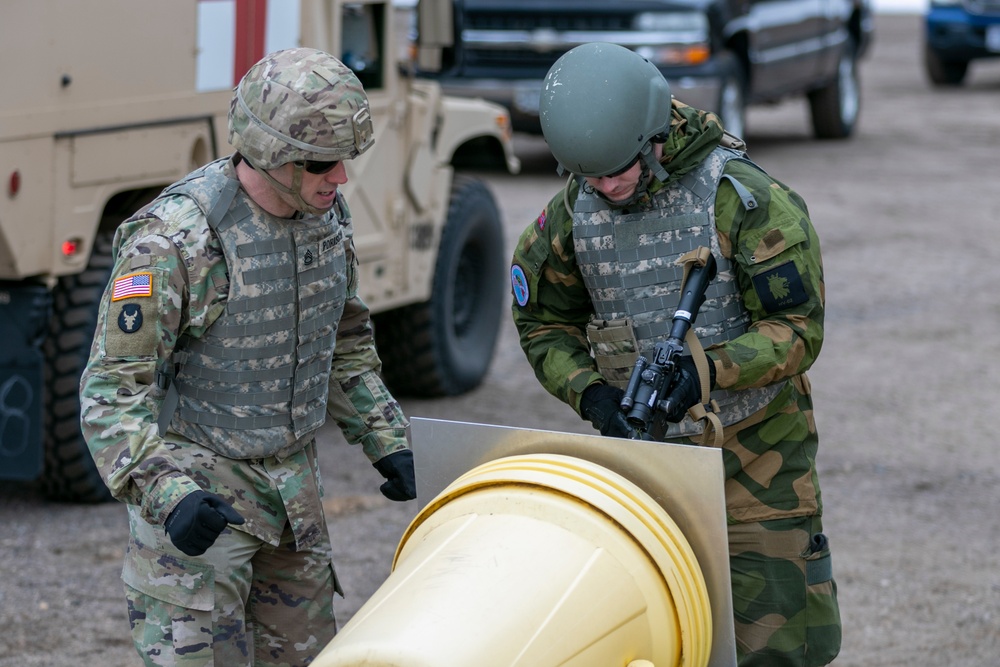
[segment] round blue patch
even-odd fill
[[[521,266],[514,264],[511,269],[511,280],[513,291],[517,304],[522,307],[528,303],[529,299],[529,292],[527,278]]]

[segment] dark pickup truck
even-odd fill
[[[417,72],[440,81],[446,93],[492,100],[510,109],[515,130],[539,133],[537,109],[541,81],[556,59],[574,46],[591,41],[615,42],[633,49],[658,66],[670,82],[674,97],[690,105],[718,112],[732,134],[744,135],[747,105],[769,103],[796,96],[808,98],[815,137],[837,139],[852,135],[861,108],[858,63],[872,41],[873,19],[869,0],[454,0],[449,25],[454,26],[450,39],[442,39],[440,59]],[[425,26],[429,17],[420,15]]]

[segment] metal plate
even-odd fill
[[[461,475],[484,463],[509,456],[528,454],[561,454],[591,461],[623,476],[642,489],[664,508],[687,538],[704,574],[711,602],[714,633],[709,667],[734,667],[736,663],[734,628],[725,513],[724,472],[721,450],[709,448],[497,426],[418,418],[411,418],[411,432],[417,484],[417,503],[421,509]]]

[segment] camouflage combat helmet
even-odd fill
[[[373,140],[368,101],[361,84],[351,69],[332,56],[314,49],[296,48],[272,53],[252,67],[241,80],[232,99],[229,117],[229,141],[257,169],[274,169],[288,162],[307,160],[334,161],[354,158],[368,148]]]
[[[302,210],[318,214],[326,212],[313,209],[302,200],[300,190],[304,161],[334,162],[354,158],[368,149],[374,142],[368,99],[359,80],[351,69],[329,54],[311,48],[293,48],[272,53],[253,66],[244,76],[234,91],[229,114],[229,141],[238,152],[276,188],[294,196]],[[266,172],[291,162],[295,164],[292,187],[284,186]]]
[[[635,52],[616,44],[594,42],[575,47],[559,58],[545,77],[540,100],[540,118],[542,131],[552,153],[562,168],[583,176],[598,177],[616,173],[631,166],[642,153],[645,167],[656,173],[662,171],[652,154],[650,140],[670,130],[671,93],[668,83],[657,68]]]

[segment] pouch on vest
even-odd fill
[[[622,389],[626,388],[636,362],[639,348],[630,319],[603,320],[592,317],[586,328],[586,333],[598,370],[609,384]]]

